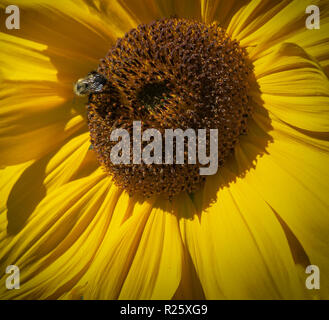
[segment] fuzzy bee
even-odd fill
[[[98,93],[102,92],[103,89],[107,82],[106,78],[102,75],[96,72],[97,71],[92,71],[84,78],[78,80],[74,85],[74,91],[77,96],[85,96],[94,93]]]

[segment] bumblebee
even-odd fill
[[[85,96],[94,93],[98,93],[102,92],[103,89],[107,82],[106,78],[102,75],[96,72],[97,71],[92,71],[84,78],[79,79],[74,85],[74,91],[77,96]]]

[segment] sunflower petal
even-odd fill
[[[175,293],[180,281],[182,247],[181,245],[176,217],[168,209],[168,204],[157,202],[152,210],[151,202],[145,202],[141,205],[135,204],[134,213],[122,225],[117,231],[109,231],[108,236],[112,238],[110,242],[105,240],[93,265],[85,279],[90,279],[85,292],[85,299],[170,299]]]
[[[329,273],[328,245],[329,241],[328,234],[329,222],[329,204],[327,194],[329,177],[327,168],[328,158],[328,142],[325,148],[314,139],[314,144],[311,138],[293,129],[278,119],[272,119],[272,126],[274,130],[270,132],[274,142],[268,146],[266,154],[258,159],[255,170],[253,168],[245,177],[245,183],[258,192],[261,197],[268,203],[288,226],[303,247],[312,264],[318,265],[322,275],[320,295],[328,298],[329,289],[328,285]],[[245,146],[241,144],[246,161],[251,161],[250,153],[254,147],[250,144]],[[239,157],[240,162],[244,157]],[[306,273],[303,280],[306,280]]]
[[[145,226],[141,240],[128,274],[119,296],[120,299],[170,299],[174,294],[179,284],[181,277],[181,272],[182,248],[176,216],[171,213],[168,207],[168,201],[163,208],[153,210]]]
[[[92,229],[91,225],[96,224],[102,211],[107,210],[111,211],[105,198],[109,187],[111,183],[109,179],[103,179],[105,174],[100,171],[92,176],[69,183],[51,193],[45,197],[20,233],[14,236],[12,240],[2,251],[0,257],[3,265],[15,264],[21,269],[21,290],[15,292],[1,291],[1,296],[8,297],[48,298],[59,289],[58,283],[59,278],[63,285],[78,274],[74,272],[66,273],[66,268],[78,268],[77,264],[73,266],[69,263],[70,259],[78,259],[78,250],[81,246],[84,236],[88,237]],[[52,284],[46,288],[42,285],[49,280]],[[63,267],[61,272],[57,269],[59,265]],[[97,246],[98,242],[92,242]],[[85,243],[90,245],[89,240]],[[113,191],[111,197],[113,201]],[[82,264],[81,268],[86,265]]]
[[[8,198],[13,187],[19,178],[26,168],[30,166],[30,162],[22,164],[16,166],[8,167],[0,170],[0,191],[1,195],[0,204],[0,249],[6,245],[7,241],[6,237],[7,233],[7,227],[8,223],[7,218],[7,204]]]
[[[136,26],[136,22],[132,19],[117,1],[106,2],[77,0],[60,0],[55,2],[50,0],[32,1],[27,2],[23,0],[19,0],[15,3],[20,7],[21,15],[21,30],[4,30],[5,33],[14,35],[17,37],[45,45],[47,48],[44,52],[46,56],[50,58],[53,64],[58,71],[58,77],[62,82],[72,87],[72,83],[77,79],[96,67],[99,59],[105,55],[109,48],[109,43],[113,43],[117,37],[121,36],[132,27]],[[9,4],[11,3],[6,0],[2,6]]]
[[[228,32],[239,41],[242,46],[253,48],[250,52],[251,59],[255,60],[271,52],[284,42],[289,42],[294,43],[302,47],[319,61],[322,67],[328,71],[329,63],[329,54],[326,45],[329,39],[329,5],[324,1],[296,0],[292,1],[290,0],[277,2],[273,1],[251,1],[251,2],[235,14],[228,28]],[[321,26],[319,30],[311,29],[307,29],[305,25],[307,17],[306,8],[311,5],[318,5],[321,15]]]
[[[61,86],[56,83],[56,71],[49,59],[42,52],[46,46],[0,33],[0,44],[2,48],[0,55],[0,75],[2,82],[0,89],[1,100],[0,105],[0,165],[13,165],[39,158],[48,153],[63,142],[66,138],[83,127],[83,121],[73,109],[73,105],[67,102],[61,95]]]
[[[60,149],[56,154],[52,156],[47,165],[45,169],[45,175],[44,184],[48,190],[54,189],[70,181],[70,180],[77,172],[80,168],[83,162],[86,157],[90,147],[90,140],[89,133],[85,133],[73,138]]]
[[[296,45],[288,43],[282,45],[279,49],[255,62],[255,73],[262,94],[261,97],[264,103],[264,107],[272,113],[284,121],[292,125],[306,130],[320,132],[329,132],[329,79],[321,68],[303,49]]]
[[[279,3],[268,0],[253,0],[255,1],[244,2],[245,6],[241,8],[235,14],[230,21],[228,26],[227,31],[232,37],[240,41],[244,45],[244,40],[248,35],[252,35],[263,25],[276,15],[284,8],[286,7],[291,0],[287,0],[281,1]]]
[[[242,178],[236,182],[219,190],[217,202],[203,213],[200,219],[195,214],[192,219],[183,219],[181,223],[182,233],[190,252],[207,298],[212,299],[224,298],[233,299],[264,299],[299,298],[303,296],[300,283],[288,244],[281,226],[269,206],[254,192],[244,182]],[[223,169],[221,179],[227,180],[230,174]]]
[[[211,23],[214,21],[218,21],[222,27],[226,28],[234,14],[242,7],[246,4],[246,1],[242,0],[222,1],[224,0],[200,0],[201,4],[201,13],[202,21],[206,23]]]

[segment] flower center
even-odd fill
[[[247,118],[251,116],[250,98],[248,94],[252,73],[252,66],[247,57],[247,53],[216,24],[207,25],[202,23],[185,19],[170,18],[139,26],[129,32],[114,45],[98,67],[97,74],[107,81],[105,85],[102,81],[102,90],[89,91],[88,120],[92,144],[100,163],[113,178],[114,182],[131,194],[140,193],[146,196],[165,193],[170,197],[182,191],[193,192],[200,188],[205,178],[199,172],[200,164],[198,159],[196,163],[170,164],[163,163],[159,164],[134,163],[132,153],[130,163],[114,164],[110,157],[111,149],[118,143],[110,140],[112,131],[118,128],[125,129],[132,135],[134,121],[140,121],[142,130],[153,128],[162,133],[167,129],[214,129],[218,130],[218,165],[223,165],[228,156],[232,153],[240,135],[245,134],[247,129]],[[205,150],[209,151],[209,140],[205,142]],[[98,81],[93,87],[100,88]],[[142,147],[147,144],[142,141]]]
[[[165,100],[169,99],[170,90],[167,86],[165,82],[156,82],[154,83],[147,83],[142,87],[140,91],[137,95],[137,99],[139,104],[147,109],[151,109],[155,111],[161,109],[165,108]]]

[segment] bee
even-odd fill
[[[106,78],[102,75],[96,72],[97,71],[92,71],[84,78],[79,79],[74,85],[74,91],[77,96],[85,96],[94,93],[98,93],[102,92],[103,89],[107,82]]]

